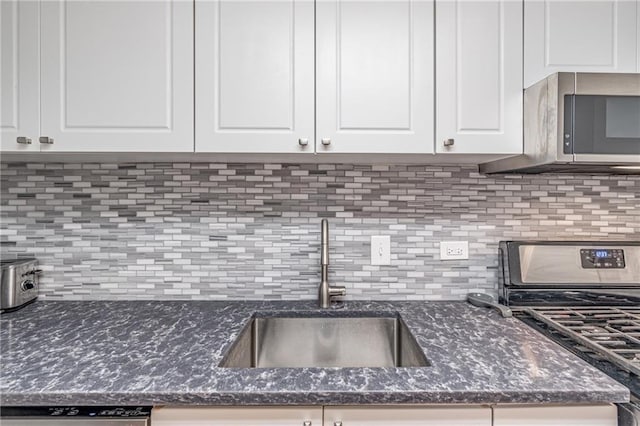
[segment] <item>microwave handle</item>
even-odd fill
[[[562,136],[563,140],[563,153],[569,155],[574,154],[574,144],[575,106],[575,95],[565,95],[564,100],[564,119]]]

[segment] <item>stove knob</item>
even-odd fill
[[[35,284],[34,281],[30,280],[26,280],[21,283],[21,287],[23,291],[26,291],[31,290],[35,288]]]

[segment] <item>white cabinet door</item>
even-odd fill
[[[42,151],[116,151],[193,152],[193,6],[190,2],[177,0],[124,1],[107,1],[58,0],[41,2],[41,82],[42,86],[41,109],[41,134],[54,140],[53,144],[42,144]]]
[[[35,1],[15,0],[1,0],[0,5],[0,148],[3,152],[39,151],[39,78],[39,29],[38,24],[39,2]],[[22,143],[18,144],[18,137]]]
[[[434,132],[433,121],[433,75],[434,71],[433,4],[431,0],[325,0],[316,2],[316,85],[317,106],[316,153],[432,153]]]
[[[306,422],[310,422],[309,426],[322,426],[322,407],[261,407],[257,408],[249,407],[213,408],[208,407],[192,408],[183,408],[161,407],[152,409],[151,423],[155,426],[304,426]]]
[[[522,153],[523,120],[522,59],[522,2],[508,0],[436,0],[436,153],[460,153],[515,154]]]
[[[325,407],[324,414],[324,426],[334,426],[337,422],[341,422],[342,426],[387,426],[391,425],[400,426],[491,426],[491,409],[483,407],[416,407],[405,406],[396,408],[390,407]]]
[[[203,0],[196,2],[196,152],[314,153],[314,0]]]
[[[520,406],[498,406],[493,408],[493,426],[609,426],[617,426],[617,410],[615,406],[611,405],[601,405],[599,406],[536,406],[532,407]]]
[[[525,0],[525,55],[524,86],[528,87],[550,74],[560,71],[579,72],[636,72],[638,68],[638,37],[636,32],[638,28],[637,8],[639,3],[635,0]]]

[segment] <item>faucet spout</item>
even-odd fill
[[[341,286],[330,286],[328,280],[329,254],[329,233],[328,220],[324,218],[321,222],[321,257],[320,261],[321,267],[321,282],[319,288],[319,306],[322,308],[329,308],[331,303],[331,297],[344,296],[346,293],[346,288]]]
[[[324,276],[324,267],[329,265],[329,228],[327,219],[323,219],[321,222],[321,264],[323,267],[323,278]]]

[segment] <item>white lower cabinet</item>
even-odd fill
[[[179,408],[175,407],[160,407],[152,409],[152,426],[321,426],[323,409],[320,405],[316,407],[226,407],[222,408],[196,407]]]
[[[152,412],[152,426],[322,426],[374,426],[389,426],[393,425],[404,426],[491,426],[491,409],[487,407],[431,407],[425,406],[379,407],[364,406],[360,407],[324,407],[324,423],[323,419],[323,407],[272,407],[192,408],[179,408],[167,407],[155,408]]]
[[[498,406],[493,408],[493,426],[612,426],[617,426],[617,408],[613,405],[597,405],[593,406],[578,405],[574,406]]]
[[[255,407],[159,407],[152,410],[152,426],[390,426],[394,425],[401,426],[617,426],[617,409],[614,404],[601,405],[549,406],[545,405],[531,406],[457,406],[453,405],[427,406],[345,406]]]
[[[393,425],[406,426],[491,426],[491,409],[487,407],[432,407],[424,406],[412,407],[408,406],[398,407],[368,407],[325,407],[324,414],[324,426],[389,426]]]

